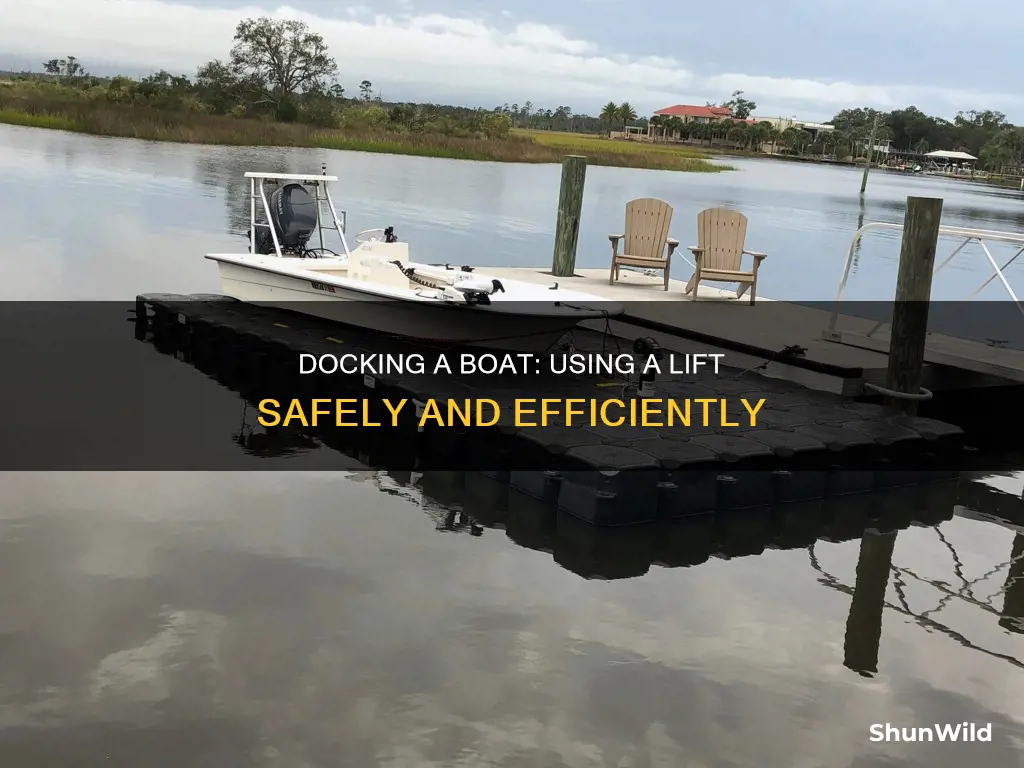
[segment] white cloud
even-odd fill
[[[496,22],[431,13],[409,13],[403,17],[369,16],[362,5],[352,4],[340,18],[324,19],[289,7],[251,6],[235,9],[185,6],[150,0],[35,0],[31,3],[0,0],[0,53],[43,59],[72,52],[93,69],[112,63],[191,72],[206,59],[226,56],[236,23],[242,18],[264,14],[305,20],[326,38],[347,84],[367,78],[396,97],[415,99],[418,94],[445,95],[450,101],[487,104],[530,99],[536,104],[566,103],[591,110],[607,99],[632,101],[643,113],[674,103],[700,103],[740,88],[758,102],[760,114],[783,113],[821,119],[843,108],[864,105],[895,107],[913,103],[936,113],[954,112],[963,103],[992,103],[1009,113],[1024,100],[1018,96],[899,85],[871,85],[731,73],[699,78],[676,59],[659,56],[636,56],[604,48],[551,26],[529,22],[500,26]]]

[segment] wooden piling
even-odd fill
[[[873,676],[877,671],[884,605],[897,533],[866,530],[862,538],[856,573],[855,587],[849,611],[844,643],[844,666],[866,677]]]
[[[577,155],[565,156],[563,162],[553,255],[552,274],[559,277],[569,277],[574,275],[576,253],[586,171],[586,157]]]
[[[937,198],[908,197],[898,273],[889,352],[886,387],[893,391],[915,395],[919,394],[926,341],[932,280],[943,201]],[[889,397],[886,404],[907,414],[916,414],[918,400]]]
[[[879,120],[879,116],[876,114],[873,121],[867,149],[867,156],[863,173],[860,191],[861,197],[865,194],[868,177],[875,148],[875,144]]]

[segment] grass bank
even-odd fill
[[[730,169],[693,150],[635,149],[637,145],[577,134],[527,133],[514,132],[505,138],[468,138],[431,134],[401,133],[382,130],[359,132],[319,128],[301,124],[218,116],[193,112],[174,112],[147,106],[128,105],[89,99],[57,99],[6,93],[0,87],[0,123],[77,132],[92,135],[195,144],[305,147],[482,161],[530,163],[560,163],[565,154],[584,153],[593,165],[693,172],[715,172]]]

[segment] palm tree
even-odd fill
[[[683,121],[683,119],[679,117],[673,116],[669,122],[669,127],[674,136],[678,140],[684,140],[690,137],[690,124]]]
[[[632,105],[627,102],[623,102],[618,108],[618,117],[623,125],[623,131],[629,123],[637,118],[637,114]]]
[[[599,120],[610,125],[619,119],[618,105],[610,100],[602,109],[599,115]]]
[[[731,142],[738,148],[744,148],[749,144],[751,137],[747,124],[742,122],[733,124],[729,129],[727,135],[727,139]]]
[[[780,138],[783,145],[792,151],[799,152],[803,148],[805,133],[797,128],[791,126],[782,131]]]
[[[661,138],[665,138],[666,128],[669,118],[665,116],[656,114],[651,117],[648,124],[654,129],[657,129],[658,134]]]
[[[698,141],[705,140],[711,141],[712,133],[712,128],[710,124],[705,122],[695,122],[691,124],[690,132],[690,136]]]
[[[763,121],[755,123],[752,127],[753,141],[756,145],[756,150],[761,151],[764,143],[771,140],[773,128],[772,123]]]

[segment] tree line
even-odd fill
[[[43,66],[46,76],[60,86],[83,95],[116,103],[244,118],[272,119],[281,122],[298,122],[321,127],[491,138],[506,136],[512,127],[511,115],[501,111],[445,105],[385,102],[370,80],[361,80],[356,95],[349,96],[338,78],[338,68],[321,35],[310,30],[304,22],[260,17],[238,23],[227,59],[215,59],[200,66],[193,78],[163,70],[138,80],[123,76],[100,78],[90,75],[75,56],[46,61]]]
[[[114,102],[225,115],[306,123],[319,126],[467,136],[502,137],[513,128],[599,133],[632,125],[653,129],[653,134],[685,140],[727,141],[743,149],[792,152],[855,157],[864,153],[873,121],[878,117],[877,143],[889,142],[897,150],[920,154],[937,149],[965,151],[980,158],[982,167],[995,171],[1012,171],[1024,168],[1024,129],[1010,124],[1003,113],[994,110],[960,111],[952,121],[926,114],[914,106],[884,113],[867,107],[841,110],[830,120],[835,130],[823,133],[815,141],[808,132],[795,128],[779,130],[764,122],[745,123],[757,106],[739,90],[719,105],[731,108],[734,117],[708,123],[687,122],[668,116],[639,117],[632,103],[609,101],[595,117],[568,107],[538,108],[529,100],[488,110],[447,105],[387,102],[368,79],[362,80],[351,98],[339,81],[337,62],[330,56],[324,39],[303,22],[262,17],[239,22],[226,60],[216,59],[200,66],[193,78],[162,71],[138,80],[126,77],[98,78],[91,76],[74,56],[44,62],[45,75],[62,86]]]
[[[995,172],[1018,171],[1024,166],[1024,127],[1018,127],[1009,122],[1004,113],[990,109],[959,111],[952,121],[927,115],[914,105],[903,109],[883,112],[867,108],[849,109],[839,112],[830,122],[835,126],[837,134],[867,136],[875,117],[879,117],[879,127],[875,137],[877,142],[890,142],[893,148],[904,152],[922,155],[934,150],[963,151],[979,158],[982,167]]]

